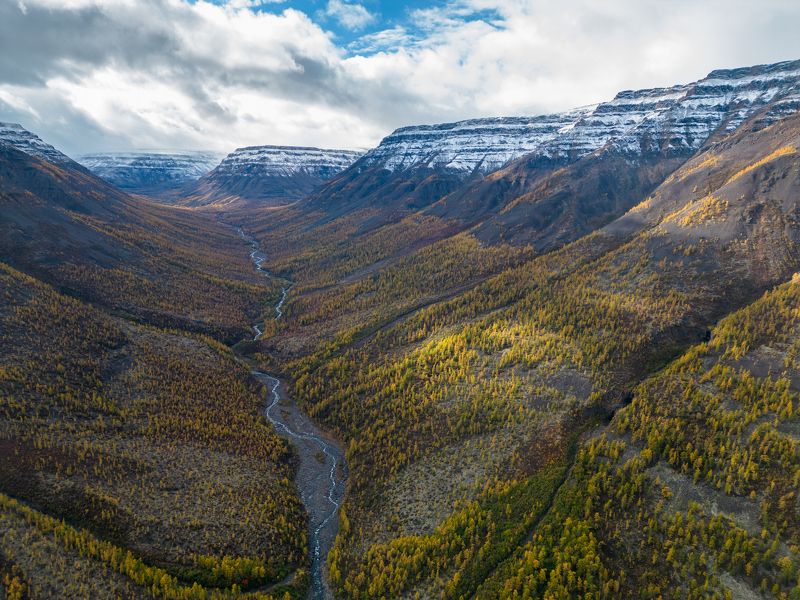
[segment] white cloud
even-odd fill
[[[418,40],[405,27],[398,25],[391,28],[364,35],[348,45],[348,50],[354,53],[368,54],[372,54],[379,51],[387,51],[401,47],[410,45]]]
[[[0,89],[0,103],[3,103],[17,112],[24,114],[36,119],[40,118],[39,113],[23,98],[17,95],[10,90],[6,89]]]
[[[0,120],[17,119],[69,152],[148,147],[231,149],[237,146],[266,143],[350,147],[372,146],[396,126],[483,116],[552,112],[607,99],[621,89],[673,84],[700,78],[712,69],[800,58],[800,39],[794,26],[800,19],[800,3],[791,0],[674,0],[668,4],[658,0],[573,0],[566,5],[543,0],[461,0],[411,14],[411,22],[366,35],[344,48],[310,16],[288,7],[278,14],[253,11],[249,0],[231,0],[222,6],[201,0],[191,4],[181,0],[25,0],[27,15],[13,2],[0,2]]]
[[[352,2],[347,2],[343,0],[329,0],[325,10],[326,15],[335,19],[343,26],[352,30],[359,30],[375,21],[376,17],[366,9],[363,5]]]

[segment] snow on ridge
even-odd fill
[[[199,151],[159,152],[141,152],[133,151],[89,154],[80,156],[78,161],[96,175],[121,188],[139,191],[154,190],[196,181],[210,171],[218,164],[222,154],[213,152]]]
[[[199,151],[182,151],[180,152],[113,152],[82,155],[77,159],[89,170],[113,183],[122,184],[146,178],[153,178],[165,181],[186,181],[200,178],[214,168],[219,162],[223,155],[215,152]]]
[[[251,177],[273,176],[288,177],[301,173],[323,178],[329,178],[347,168],[361,156],[362,152],[350,150],[328,149],[309,147],[275,146],[251,146],[237,149],[224,158],[214,171],[216,175],[228,176]]]
[[[452,123],[406,127],[399,129],[382,141],[380,145],[364,155],[364,164],[368,166],[378,164],[391,171],[403,170],[421,164],[425,164],[437,168],[461,171],[471,171],[478,168],[486,172],[497,169],[514,158],[530,152],[572,127],[593,108],[586,107],[568,112],[534,117],[501,117],[468,120]]]
[[[499,117],[440,124],[402,127],[383,139],[380,145],[366,154],[361,164],[380,167],[394,172],[421,166],[464,172],[480,171],[486,173],[500,168],[515,158],[528,154],[551,160],[571,161],[609,145],[625,153],[640,155],[645,152],[688,153],[696,151],[717,131],[731,132],[762,109],[767,109],[761,120],[765,125],[800,110],[800,60],[780,63],[739,69],[712,71],[706,78],[693,83],[671,87],[621,91],[610,101],[568,112],[530,117]]]
[[[53,163],[60,164],[71,162],[71,159],[51,145],[46,143],[37,136],[20,125],[16,123],[0,122],[0,143],[4,143],[13,147],[25,153],[45,160]]]

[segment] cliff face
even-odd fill
[[[497,169],[517,157],[533,151],[572,128],[592,110],[586,108],[566,113],[536,117],[505,117],[477,119],[445,124],[412,126],[399,129],[384,139],[379,146],[367,153],[362,161],[365,166],[380,166],[392,172],[402,171],[421,165],[439,169],[467,172],[475,170],[489,172]]]
[[[327,179],[339,173],[352,164],[362,153],[356,151],[323,149],[304,147],[266,146],[256,146],[237,149],[224,158],[214,172],[215,177],[289,177],[302,174],[323,179]]]

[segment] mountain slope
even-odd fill
[[[621,92],[612,101],[569,113],[536,119],[495,119],[403,129],[390,136],[320,190],[288,209],[236,216],[249,221],[267,245],[275,269],[289,271],[307,270],[309,259],[318,273],[327,272],[330,256],[346,253],[348,244],[371,245],[370,239],[385,237],[380,229],[393,229],[398,220],[408,216],[425,226],[407,235],[407,239],[427,239],[431,243],[459,231],[469,231],[482,242],[492,244],[532,245],[536,251],[547,251],[574,240],[613,220],[644,198],[685,161],[707,145],[724,139],[746,122],[761,129],[800,108],[800,61],[725,71],[716,71],[696,83],[666,88]],[[353,265],[355,272],[393,259],[407,250],[401,244],[398,248],[365,252],[363,261]],[[502,169],[486,172],[482,168],[490,169],[512,158]]]
[[[798,515],[796,510],[798,374],[796,355],[800,286],[793,280],[723,320],[710,334],[710,341],[691,348],[664,371],[640,384],[632,394],[632,405],[616,414],[609,433],[595,436],[579,454],[569,480],[532,538],[515,552],[478,590],[477,598],[553,595],[559,591],[612,594],[618,597],[709,597],[792,597],[800,592],[797,582],[800,560],[797,550]],[[578,563],[568,558],[579,556],[591,558]]]
[[[411,167],[398,175],[376,167],[356,174],[360,161],[318,193],[289,208],[269,212],[243,211],[230,216],[254,232],[265,244],[270,268],[296,281],[287,310],[302,315],[296,329],[283,335],[275,344],[305,352],[325,338],[360,323],[386,324],[415,309],[454,295],[520,261],[556,249],[607,224],[647,197],[694,153],[677,143],[670,145],[671,133],[660,148],[637,154],[623,149],[618,143],[610,143],[564,166],[535,153],[521,157],[502,169],[486,175],[470,173],[465,180],[459,173]],[[710,105],[716,123],[721,110],[732,106],[725,97],[769,97],[767,105],[746,107],[753,115],[732,131],[719,127],[703,144],[706,149],[731,138],[740,130],[753,133],[791,112],[796,62],[713,74],[703,85],[683,86],[686,106],[655,114],[680,116],[689,125],[698,119],[690,107],[700,101],[702,121],[706,120]],[[641,131],[673,131],[669,121],[649,124]],[[638,109],[634,96],[653,97],[644,92],[620,94],[628,105]],[[450,192],[436,201],[440,185],[449,186]],[[720,86],[720,79],[735,81]]]
[[[322,292],[315,321],[321,323],[344,307],[355,315],[336,335],[296,360],[281,359],[294,381],[293,392],[316,418],[336,432],[347,445],[352,486],[345,508],[346,522],[332,557],[332,579],[344,597],[471,596],[531,535],[556,553],[563,521],[546,517],[548,498],[556,494],[579,433],[628,400],[639,381],[706,336],[711,323],[757,299],[764,290],[787,280],[800,268],[798,206],[800,199],[800,116],[789,117],[765,128],[757,116],[677,169],[643,203],[604,228],[558,250],[520,263],[453,296],[386,322],[361,319],[358,307],[369,300],[384,273],[397,285],[415,274],[410,262],[403,271],[387,266],[353,286],[346,282]],[[304,315],[293,308],[307,306],[307,298],[299,297],[287,309],[288,320],[272,331],[263,348],[307,348],[292,341],[305,330]],[[558,590],[560,570],[546,571],[544,584]],[[511,585],[515,567],[504,573],[500,589]],[[577,465],[595,466],[580,452]],[[616,577],[603,575],[602,584],[615,585]],[[466,250],[476,261],[486,250]],[[629,585],[648,585],[648,574]]]
[[[0,146],[0,252],[7,263],[49,283],[64,292],[159,325],[181,326],[235,341],[249,331],[250,321],[261,312],[261,303],[276,292],[253,274],[236,233],[209,217],[132,198],[72,161],[54,164],[5,144]]]
[[[257,587],[282,580],[286,574],[304,566],[306,557],[305,518],[292,482],[293,464],[290,450],[260,414],[264,393],[252,387],[249,374],[226,349],[206,338],[134,324],[56,292],[50,287],[0,262],[0,457],[0,546],[4,555],[0,570],[26,582],[28,597],[107,597],[110,592],[127,597],[210,597],[215,591]]]
[[[16,132],[16,143],[0,143],[0,459],[0,596],[12,598],[166,598],[302,597],[308,589],[307,521],[293,480],[297,464],[291,450],[262,415],[265,392],[222,341],[250,340],[250,325],[279,291],[254,273],[246,245],[235,230],[206,215],[129,196],[69,159],[47,162],[34,134]]]

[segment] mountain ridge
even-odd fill
[[[161,192],[195,181],[213,169],[219,162],[223,155],[219,153],[206,151],[185,151],[181,152],[114,152],[85,154],[77,157],[77,161],[97,175],[122,189],[147,195],[156,195]]]
[[[716,128],[725,124],[729,132],[777,97],[785,105],[800,105],[800,61],[785,61],[779,63],[734,69],[713,71],[703,79],[683,85],[620,91],[612,100],[565,112],[533,117],[497,117],[431,125],[408,126],[397,129],[363,157],[362,164],[396,171],[426,165],[462,172],[491,172],[526,154],[535,154],[543,158],[570,159],[579,158],[612,142],[631,153],[641,153],[654,135],[658,143],[647,150],[696,151]],[[523,125],[543,125],[547,123],[553,126],[533,131],[528,138]],[[492,148],[512,146],[517,145],[513,151],[492,156]],[[683,118],[688,108],[694,111],[692,118]],[[778,112],[767,117],[769,121],[779,118]],[[434,142],[444,140],[438,148]],[[452,131],[452,141],[446,134]],[[668,126],[665,137],[664,124]]]
[[[229,154],[211,171],[194,184],[184,190],[185,199],[180,202],[190,206],[219,205],[250,203],[276,205],[290,203],[305,196],[347,168],[362,154],[358,151],[288,146],[262,145],[239,148]]]
[[[0,122],[0,143],[11,146],[27,154],[58,164],[70,163],[74,161],[66,155],[51,145],[43,141],[40,137],[26,129],[18,123]]]

